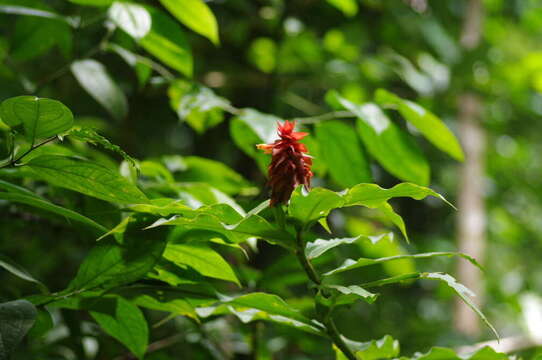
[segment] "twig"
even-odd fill
[[[16,166],[20,166],[16,163],[18,162],[27,155],[34,150],[40,147],[57,139],[57,136],[54,136],[38,144],[32,146],[26,151],[21,155],[15,159],[13,159],[14,155],[12,151],[11,157],[11,161],[8,163],[2,166],[0,166],[0,168]]]

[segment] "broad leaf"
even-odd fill
[[[316,125],[316,134],[321,150],[320,150],[328,166],[329,172],[333,180],[342,187],[350,187],[363,182],[370,182],[372,178],[368,160],[364,150],[357,137],[354,130],[342,121],[326,121]]]
[[[507,360],[513,358],[503,353],[498,353],[490,347],[486,346],[478,350],[471,354],[466,354],[460,355],[451,349],[439,347],[435,347],[425,354],[417,353],[412,357],[401,357],[399,360],[471,360]]]
[[[5,360],[9,359],[11,354],[34,324],[37,314],[37,310],[29,301],[23,300],[18,300],[4,303],[0,303],[0,359]]]
[[[152,24],[152,19],[148,10],[144,7],[135,3],[120,1],[115,1],[109,9],[108,15],[111,20],[124,31],[135,39],[140,39],[146,36],[150,32]]]
[[[358,11],[358,5],[356,0],[327,0],[328,3],[335,7],[346,15],[346,16],[351,17],[356,15]]]
[[[316,258],[320,256],[329,250],[340,245],[347,244],[351,244],[359,240],[362,241],[367,241],[373,244],[377,243],[382,239],[386,237],[394,238],[392,233],[373,236],[368,236],[360,235],[356,237],[350,238],[323,239],[318,239],[312,242],[309,242],[306,244],[305,253],[308,259],[312,259]]]
[[[37,284],[40,289],[45,293],[49,292],[46,286],[41,282],[35,278],[27,271],[19,265],[17,264],[8,257],[4,255],[0,254],[0,268],[3,268],[12,274],[24,280]]]
[[[385,335],[382,339],[369,341],[370,342],[358,342],[343,338],[348,346],[359,360],[370,360],[389,359],[394,358],[399,355],[399,342],[388,335]],[[336,360],[347,360],[347,358],[339,349],[334,346],[336,353]]]
[[[126,346],[138,359],[142,359],[147,349],[149,332],[147,323],[142,313],[137,306],[126,300],[121,297],[106,297],[96,299],[91,308],[90,313],[103,330]]]
[[[376,102],[383,106],[393,106],[409,122],[414,126],[431,142],[438,148],[458,160],[464,160],[464,155],[459,143],[454,135],[442,121],[432,113],[428,111],[419,105],[411,101],[403,99],[383,89],[377,89],[375,96]]]
[[[46,181],[55,186],[66,188],[75,191],[104,200],[119,203],[148,203],[147,197],[134,185],[117,173],[99,164],[79,159],[53,155],[42,155],[31,160],[23,167],[20,168],[20,173],[25,176]]]
[[[247,323],[252,321],[261,320],[272,321],[302,330],[321,335],[323,331],[322,325],[315,321],[307,318],[296,309],[287,304],[283,299],[275,295],[257,292],[232,298],[225,297],[221,302],[224,305],[198,309],[198,314],[204,317],[214,314],[227,313],[231,313],[237,316],[242,322]]]
[[[61,103],[57,101],[49,99],[30,96],[20,96],[4,100],[0,107],[0,117],[8,126],[13,127],[22,124],[26,138],[34,145],[36,139],[48,138],[62,133],[70,129],[73,124],[73,115],[69,109]]]
[[[169,243],[166,248],[163,255],[164,258],[180,266],[184,267],[188,266],[205,276],[233,282],[240,286],[240,283],[230,265],[224,260],[220,254],[211,248],[208,244],[201,242],[192,242],[188,243]]]
[[[461,257],[467,260],[477,267],[480,267],[479,263],[473,258],[465,254],[456,252],[429,252],[431,253],[410,254],[406,254],[374,259],[365,258],[361,258],[357,260],[349,259],[345,260],[343,264],[339,267],[328,272],[323,275],[328,276],[339,273],[367,266],[398,260],[411,258],[412,259],[424,259],[444,256],[448,257],[457,256]]]
[[[100,63],[91,59],[74,61],[71,66],[71,71],[81,86],[99,103],[116,119],[120,121],[126,117],[128,110],[128,106],[126,98],[123,92],[110,76],[104,66]]]
[[[429,182],[430,169],[427,161],[415,142],[410,135],[405,132],[392,122],[377,105],[370,103],[359,105],[353,103],[337,95],[337,99],[344,108],[352,112],[358,118],[357,125],[358,132],[369,152],[387,171],[401,179],[423,185],[427,185]]]
[[[165,242],[163,236],[154,238],[144,233],[136,235],[129,234],[124,236],[124,242],[120,244],[111,238],[100,241],[90,252],[80,266],[77,275],[70,283],[68,287],[68,291],[80,291],[93,289],[97,287],[107,289],[120,285],[133,282],[141,278],[152,269],[160,258],[165,248]]]
[[[0,192],[0,200],[4,200],[27,205],[47,211],[61,216],[81,223],[91,227],[101,233],[107,232],[108,230],[100,224],[89,218],[72,210],[59,206],[37,196],[19,194],[17,193],[10,193]]]
[[[351,304],[360,299],[361,299],[371,304],[375,301],[378,295],[370,292],[359,286],[355,285],[346,286],[338,285],[323,285],[323,288],[330,289],[334,290],[335,292],[333,299],[335,306],[342,305],[346,305]]]
[[[206,37],[215,44],[219,44],[218,27],[217,22],[215,17],[203,0],[185,0],[181,1],[173,0],[159,0],[165,8],[180,21],[188,27]]]
[[[292,194],[288,208],[289,217],[290,216],[295,219],[305,226],[311,224],[320,219],[328,216],[331,210],[342,207],[344,203],[343,197],[338,193],[322,188],[313,188],[310,192],[306,193],[300,185]]]

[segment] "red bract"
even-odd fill
[[[309,134],[302,132],[294,132],[295,122],[286,121],[282,124],[278,123],[278,134],[280,138],[271,144],[258,144],[257,148],[263,150],[268,154],[272,154],[272,161],[268,168],[269,182],[271,189],[271,199],[270,206],[274,206],[277,204],[286,204],[290,198],[292,193],[297,186],[302,184],[308,190],[310,187],[310,182],[313,175],[311,171],[312,160],[308,153],[307,147],[298,141]]]

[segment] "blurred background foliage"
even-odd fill
[[[475,93],[483,105],[481,123],[486,141],[483,183],[488,241],[482,261],[487,270],[483,277],[484,309],[503,337],[518,336],[539,340],[542,336],[542,269],[538,263],[542,249],[542,163],[537,157],[542,151],[542,3],[538,0],[485,0],[480,44],[470,51],[459,44],[468,1],[412,0],[215,0],[206,2],[218,21],[218,37],[211,24],[189,31],[190,19],[184,19],[182,28],[158,1],[137,1],[168,15],[161,33],[171,35],[177,45],[159,39],[136,41],[138,27],[120,27],[107,7],[84,6],[88,3],[111,5],[108,0],[0,0],[0,99],[28,93],[60,100],[73,110],[78,124],[91,125],[141,162],[141,184],[148,191],[167,192],[169,180],[204,181],[220,191],[221,198],[207,188],[185,191],[177,187],[168,190],[189,201],[204,203],[223,201],[230,194],[247,210],[267,197],[265,170],[268,159],[253,148],[266,136],[274,119],[300,118],[311,134],[306,143],[315,157],[315,185],[339,190],[357,183],[373,181],[387,187],[399,182],[388,171],[366,162],[364,146],[355,134],[352,120],[340,118],[340,109],[334,109],[336,93],[356,104],[374,100],[375,91],[381,87],[430,109],[456,133],[463,92]],[[421,282],[383,289],[384,295],[373,305],[361,303],[339,310],[338,321],[345,336],[361,341],[391,334],[400,341],[403,354],[426,350],[433,345],[456,346],[492,339],[489,330],[467,336],[453,328],[453,294],[437,284]],[[151,331],[154,341],[177,331],[183,337],[164,351],[156,351],[148,359],[208,359],[213,347],[201,339],[196,326],[202,326],[212,342],[218,342],[225,352],[247,359],[248,333],[262,332],[262,359],[325,359],[332,356],[329,346],[318,338],[276,325],[243,325],[231,318],[220,318],[201,325],[179,318]],[[10,255],[53,289],[64,287],[95,240],[92,236],[1,202],[0,252]],[[409,230],[410,244],[401,240],[366,249],[362,244],[350,245],[343,255],[387,256],[405,252],[448,251],[456,250],[456,212],[431,198],[421,202],[406,199],[394,201],[393,206],[403,217]],[[246,287],[276,292],[298,308],[310,311],[310,299],[303,296],[307,280],[294,258],[277,248],[262,243],[247,262],[236,249],[222,251]],[[96,329],[88,320],[81,329],[74,314],[67,311],[55,315],[63,320],[42,340],[28,340],[15,359],[27,359],[30,353],[43,359],[82,358],[77,346],[91,350]],[[414,139],[431,166],[430,186],[456,202],[461,165],[417,135]],[[392,225],[380,212],[356,209],[332,214],[329,225],[338,236],[377,234]],[[416,264],[403,260],[348,275],[356,279],[370,280],[378,275],[397,275],[418,269],[455,271],[453,260],[437,258]],[[41,189],[62,203],[79,207],[111,228],[120,220],[102,201],[77,197],[65,190]],[[112,168],[122,158],[102,153],[75,140],[60,149],[52,146],[46,151],[68,151],[72,147]],[[0,271],[1,297],[6,300],[30,293],[30,286]],[[8,8],[14,4],[62,14],[68,21],[15,14]],[[101,359],[120,352],[118,343],[100,339]],[[390,111],[394,121],[412,133],[419,132]],[[340,260],[330,255],[321,260],[323,268]],[[522,353],[526,359],[536,359],[536,346]],[[206,163],[193,155],[224,163],[237,173],[215,163]],[[260,134],[246,122],[262,122]],[[148,316],[156,322],[161,318],[152,312]],[[341,142],[355,149],[340,149]]]

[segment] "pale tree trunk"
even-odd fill
[[[483,264],[486,245],[486,215],[484,201],[485,133],[480,123],[483,105],[482,100],[467,89],[458,97],[458,111],[459,133],[465,154],[465,161],[461,166],[458,194],[458,206],[457,239],[459,251],[469,254]],[[475,49],[480,41],[483,18],[483,7],[482,0],[469,0],[465,14],[460,43],[466,51]],[[454,326],[458,332],[470,336],[477,336],[480,332],[480,323],[477,316],[466,304],[458,300],[454,307]],[[457,266],[457,276],[459,281],[475,292],[477,296],[474,300],[477,305],[482,305],[484,296],[483,280],[479,271],[466,261],[460,260]]]

